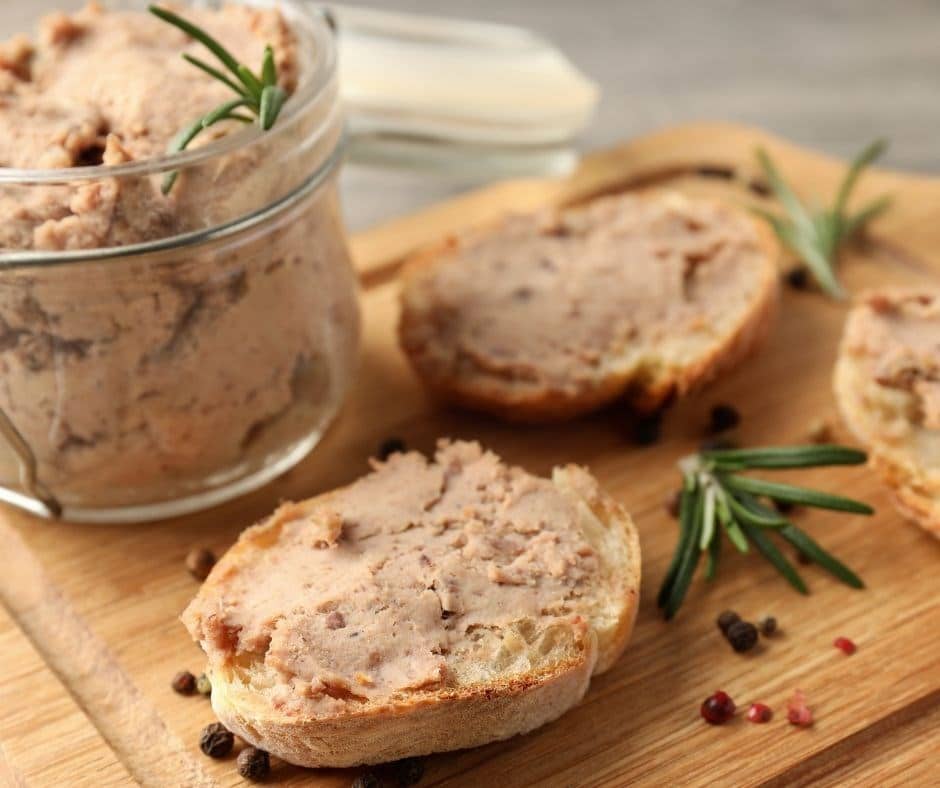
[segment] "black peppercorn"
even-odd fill
[[[351,788],[380,788],[381,784],[381,780],[375,772],[367,771],[355,778],[351,784]]]
[[[759,621],[758,625],[761,633],[763,636],[768,637],[774,634],[777,630],[777,621],[775,617],[771,616],[767,616]]]
[[[717,434],[736,427],[740,421],[740,415],[736,408],[730,405],[724,404],[719,404],[711,408],[709,430],[712,434]]]
[[[377,454],[377,458],[382,461],[386,461],[392,454],[399,453],[404,453],[407,449],[405,442],[399,438],[394,437],[384,440],[380,445]]]
[[[408,758],[395,762],[393,766],[394,775],[399,787],[401,788],[418,784],[423,777],[425,769],[424,762],[419,758]]]
[[[772,500],[775,509],[782,514],[787,514],[792,512],[796,508],[796,504],[786,501]]]
[[[735,611],[729,610],[724,610],[718,617],[716,623],[722,633],[727,635],[728,630],[732,624],[739,622],[741,620],[739,615]]]
[[[190,671],[183,671],[176,674],[171,682],[171,686],[174,691],[183,695],[192,695],[196,688],[196,678]]]
[[[252,781],[259,781],[264,779],[270,773],[270,760],[267,752],[257,748],[249,746],[244,749],[238,754],[237,761],[237,770],[241,776]]]
[[[215,555],[209,550],[205,548],[195,548],[187,554],[185,563],[188,570],[195,579],[202,581],[206,579],[216,562]]]
[[[649,415],[637,417],[632,425],[632,439],[635,444],[642,446],[649,446],[654,444],[660,439],[662,418],[660,413],[655,413]]]
[[[756,645],[758,638],[758,631],[754,624],[744,621],[737,621],[729,626],[726,632],[726,636],[733,649],[737,652],[746,652]]]
[[[208,756],[216,759],[225,757],[231,752],[234,742],[234,735],[229,731],[220,723],[212,723],[204,728],[201,734],[199,745],[202,752]]]
[[[802,266],[796,266],[788,271],[785,276],[786,283],[793,289],[802,291],[807,289],[809,285],[809,278],[807,270]]]

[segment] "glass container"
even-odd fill
[[[162,518],[210,506],[260,486],[295,464],[314,447],[341,405],[355,366],[359,327],[356,280],[350,264],[336,186],[343,136],[333,35],[321,15],[309,4],[284,0],[279,5],[298,42],[300,82],[273,129],[263,133],[254,125],[187,152],[116,164],[39,170],[0,168],[0,341],[0,498],[34,512],[79,521],[135,521]],[[171,171],[179,175],[167,196],[160,186]],[[108,5],[144,9],[145,3],[123,2]]]

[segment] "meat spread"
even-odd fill
[[[358,322],[355,288],[332,178],[315,192],[249,231],[166,250],[59,265],[17,267],[0,271],[0,404],[36,455],[40,480],[65,504],[79,508],[146,504],[205,492],[257,472],[317,432],[336,409],[354,363]],[[231,90],[182,60],[181,53],[210,57],[181,32],[144,12],[110,11],[94,2],[75,14],[54,13],[42,20],[36,37],[17,36],[0,47],[0,167],[80,169],[85,165],[145,160],[164,151],[176,132],[232,95]],[[161,174],[108,177],[71,184],[0,185],[0,252],[94,249],[151,241],[237,219],[269,205],[312,174],[337,143],[340,123],[328,124],[302,106],[285,134],[272,129],[255,146],[239,146],[183,172],[169,195],[161,194]],[[287,90],[303,85],[311,53],[299,53],[295,34],[279,10],[233,5],[216,10],[170,5],[216,37],[248,66],[258,69],[266,43],[274,48],[279,77]],[[16,485],[19,474],[15,456],[0,455],[2,482]],[[236,129],[223,123],[197,139],[197,146]]]
[[[272,703],[287,714],[330,712],[347,703],[393,698],[409,691],[453,687],[460,661],[483,661],[496,667],[505,642],[486,639],[485,635],[526,618],[539,628],[587,617],[590,595],[599,593],[599,558],[579,524],[578,505],[551,482],[508,466],[475,443],[441,443],[434,463],[416,453],[396,454],[358,482],[324,498],[281,507],[269,521],[242,535],[245,551],[223,559],[207,585],[183,615],[185,623],[216,664],[249,664],[270,677]],[[579,469],[569,469],[576,489],[588,502],[599,494],[594,479]]]
[[[183,53],[205,58],[201,45],[146,12],[108,11],[94,1],[76,14],[53,13],[42,20],[36,39],[20,34],[0,46],[0,167],[36,169],[68,168],[142,160],[163,153],[174,136],[200,116],[232,97],[232,90],[181,59]],[[54,250],[116,246],[168,236],[210,224],[218,208],[211,203],[215,191],[195,195],[191,186],[184,198],[162,196],[157,181],[119,180],[60,186],[0,187],[0,249]],[[280,79],[288,91],[296,87],[299,65],[294,38],[279,11],[231,5],[215,11],[187,7],[184,15],[222,41],[241,62],[258,70],[266,43],[274,47]],[[196,147],[240,127],[235,121],[216,125],[192,144]],[[216,172],[213,177],[237,180],[247,162],[237,157],[219,165],[232,173]]]
[[[406,309],[420,310],[404,322],[403,340],[421,370],[433,380],[473,375],[491,376],[520,386],[578,394],[613,368],[635,369],[687,363],[719,330],[718,325],[747,309],[765,277],[766,254],[761,248],[752,222],[719,203],[690,200],[672,192],[658,197],[622,195],[596,199],[585,206],[512,219],[497,231],[483,231],[460,241],[453,253],[445,253],[432,265],[416,270],[405,296]]]
[[[864,364],[871,382],[887,391],[905,392],[914,402],[907,412],[911,425],[940,431],[940,296],[931,292],[898,290],[870,294],[848,322],[845,343],[846,350]]]

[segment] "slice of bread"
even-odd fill
[[[892,489],[897,507],[906,516],[940,538],[940,291],[896,289],[864,294],[848,316],[834,375],[834,386],[837,401],[846,424],[869,449],[871,462]]]
[[[399,333],[401,344],[419,375],[432,391],[448,400],[512,420],[539,422],[574,417],[624,397],[639,412],[649,412],[709,381],[752,351],[766,334],[777,302],[779,245],[765,224],[726,204],[687,198],[675,192],[657,192],[601,197],[583,205],[510,218],[499,225],[451,241],[414,257],[405,268]]]
[[[555,469],[550,481],[508,466],[475,443],[440,443],[434,462],[417,453],[397,454],[354,484],[304,502],[282,505],[268,520],[247,530],[216,566],[182,618],[207,654],[213,709],[227,727],[254,745],[297,765],[345,767],[479,745],[529,731],[561,715],[583,697],[592,674],[608,669],[621,654],[633,628],[640,580],[640,553],[636,531],[628,513],[603,493],[588,472],[574,465]]]

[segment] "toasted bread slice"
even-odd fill
[[[637,534],[628,513],[600,491],[594,478],[578,466],[556,468],[550,481],[507,466],[476,443],[441,443],[433,463],[417,453],[397,454],[353,485],[301,503],[282,505],[269,520],[247,530],[216,566],[182,618],[208,656],[213,708],[223,723],[252,744],[298,765],[343,767],[474,746],[526,732],[560,716],[583,697],[592,674],[608,669],[622,652],[631,632],[638,602],[640,558]]]
[[[517,217],[417,255],[405,268],[399,333],[401,344],[426,386],[443,398],[511,420],[536,422],[570,418],[624,397],[638,411],[649,412],[707,382],[753,350],[768,331],[778,299],[778,246],[769,229],[741,210],[717,202],[689,199],[673,191],[602,197],[580,206]]]
[[[870,450],[871,463],[880,473],[892,490],[897,508],[906,516],[940,538],[940,291],[895,290],[866,293],[849,313],[834,374],[834,386],[837,401],[846,424]]]

